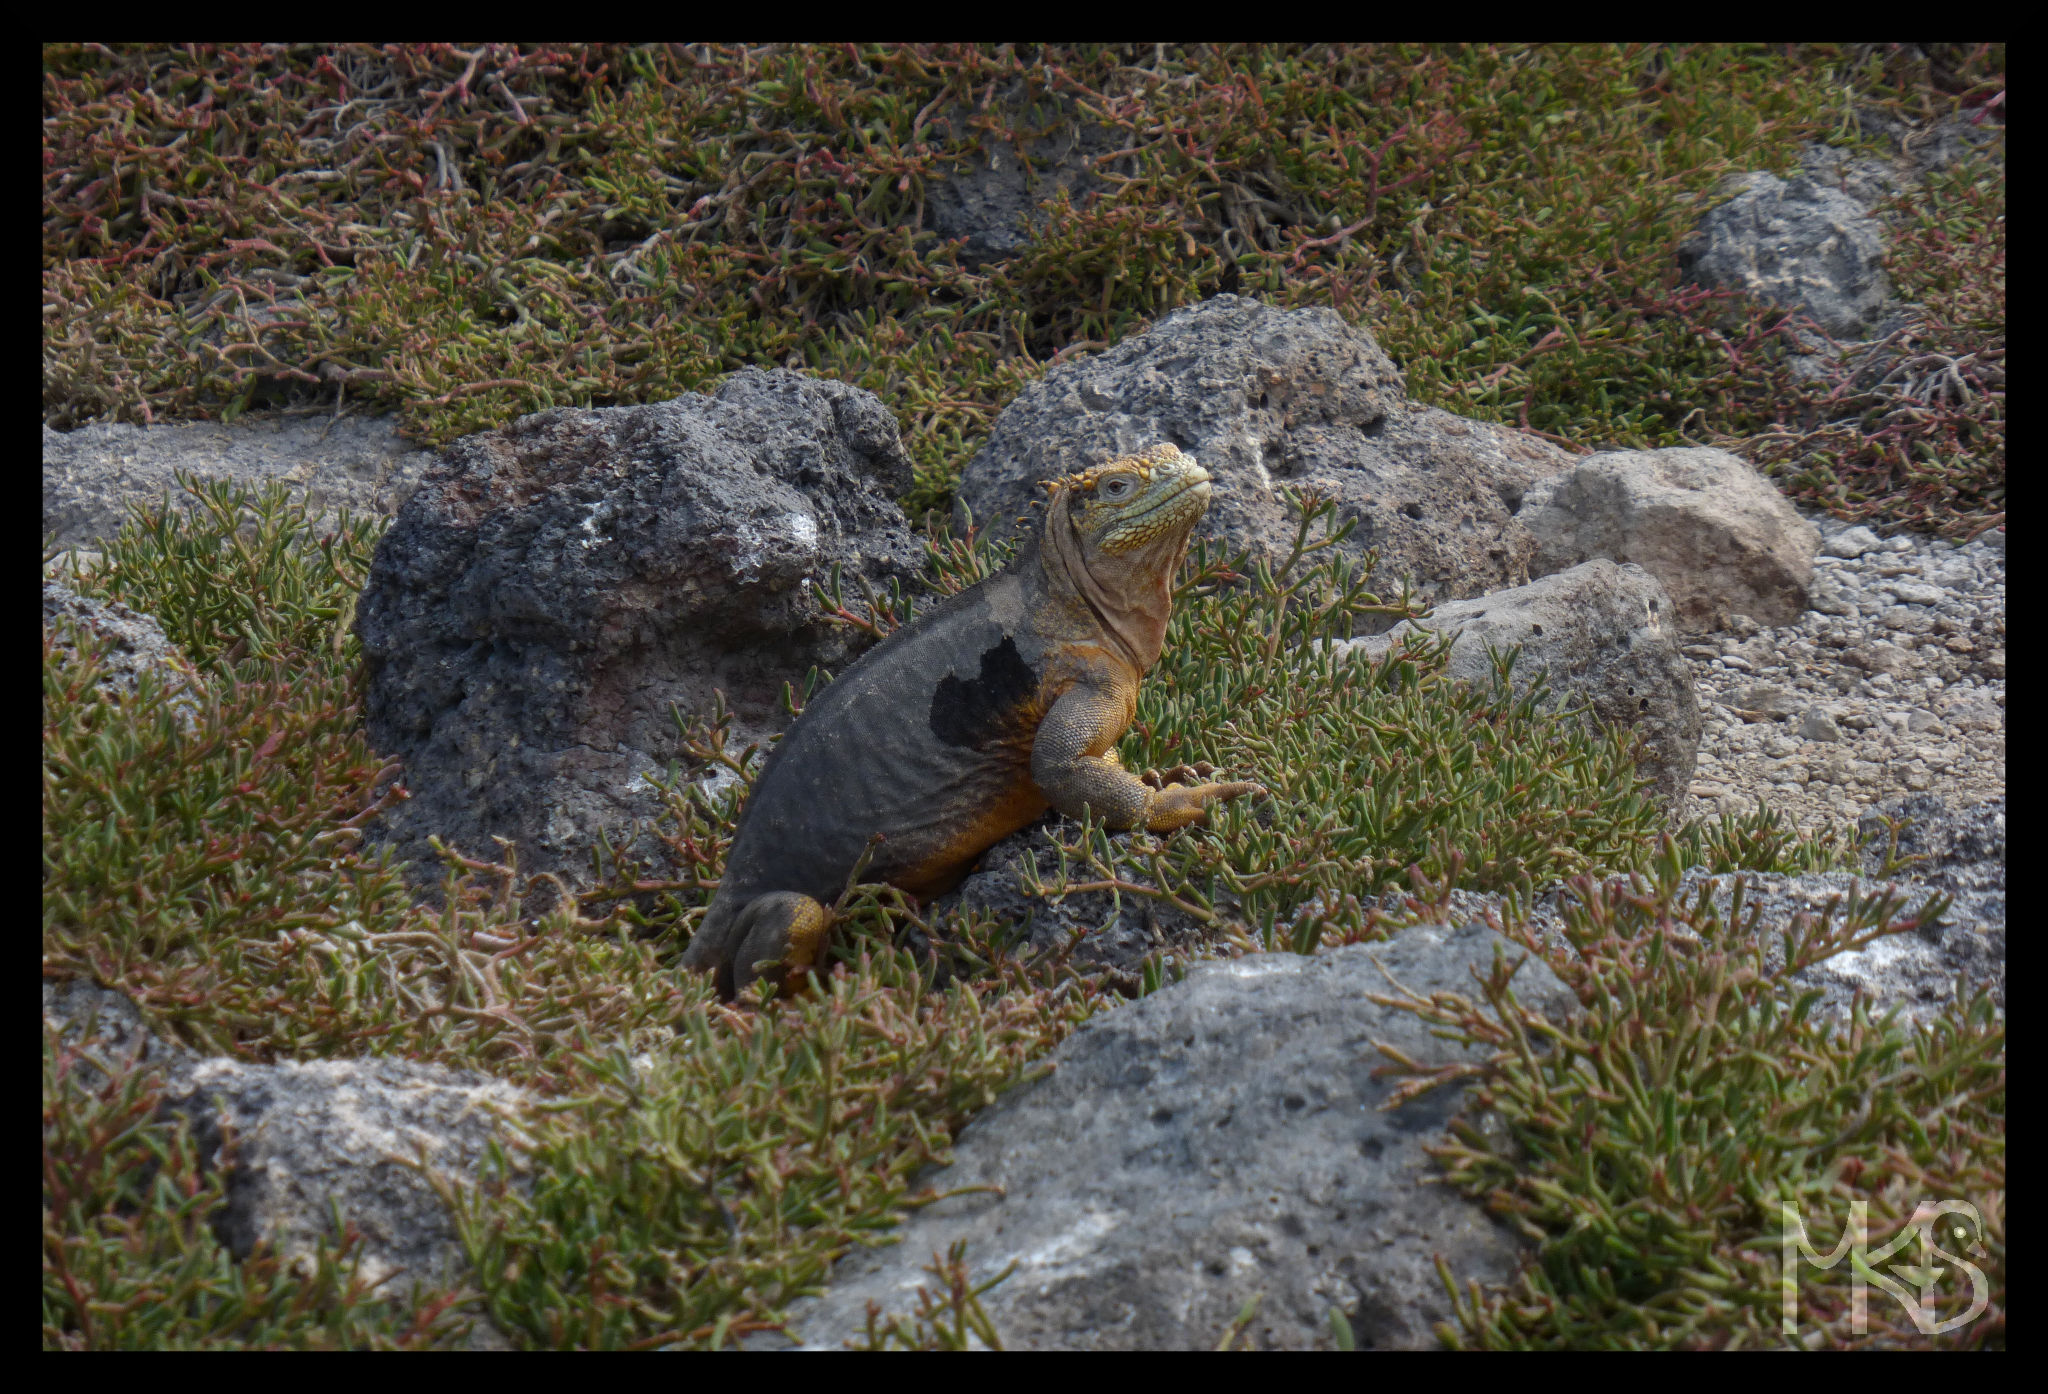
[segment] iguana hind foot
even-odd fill
[[[721,1000],[732,1001],[755,979],[765,976],[779,988],[787,988],[822,963],[832,920],[829,908],[798,892],[774,892],[749,901],[723,926],[702,930],[685,957],[686,966],[713,965],[715,984]]]

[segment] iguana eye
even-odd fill
[[[1133,487],[1133,482],[1127,477],[1121,476],[1105,481],[1102,486],[1102,493],[1109,498],[1118,499],[1126,496]]]

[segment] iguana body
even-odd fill
[[[1134,717],[1139,681],[1160,655],[1171,604],[1173,576],[1211,494],[1206,471],[1171,445],[1053,482],[1045,525],[1005,569],[900,628],[812,700],[768,759],[743,811],[720,887],[683,959],[688,967],[714,969],[727,999],[774,959],[786,974],[809,969],[822,959],[834,901],[878,833],[863,879],[892,883],[921,900],[956,886],[983,851],[1053,808],[1078,818],[1086,807],[1111,828],[1175,829],[1205,819],[1208,804],[1256,790],[1248,782],[1151,787],[1118,766],[1112,749]]]

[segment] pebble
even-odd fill
[[[1963,546],[1909,533],[1881,539],[1869,528],[1809,515],[1823,536],[1807,615],[1774,630],[1737,616],[1726,633],[1702,637],[1687,645],[1705,723],[1687,817],[1744,812],[1762,802],[1810,829],[1853,821],[1885,799],[1931,789],[1961,807],[2005,794],[2005,533],[1997,529]]]

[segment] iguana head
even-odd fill
[[[1157,661],[1170,611],[1174,576],[1194,528],[1207,509],[1211,495],[1210,474],[1172,444],[1160,444],[1137,456],[1123,458],[1046,483],[1051,495],[1042,550],[1050,577],[1077,593],[1143,671]]]

